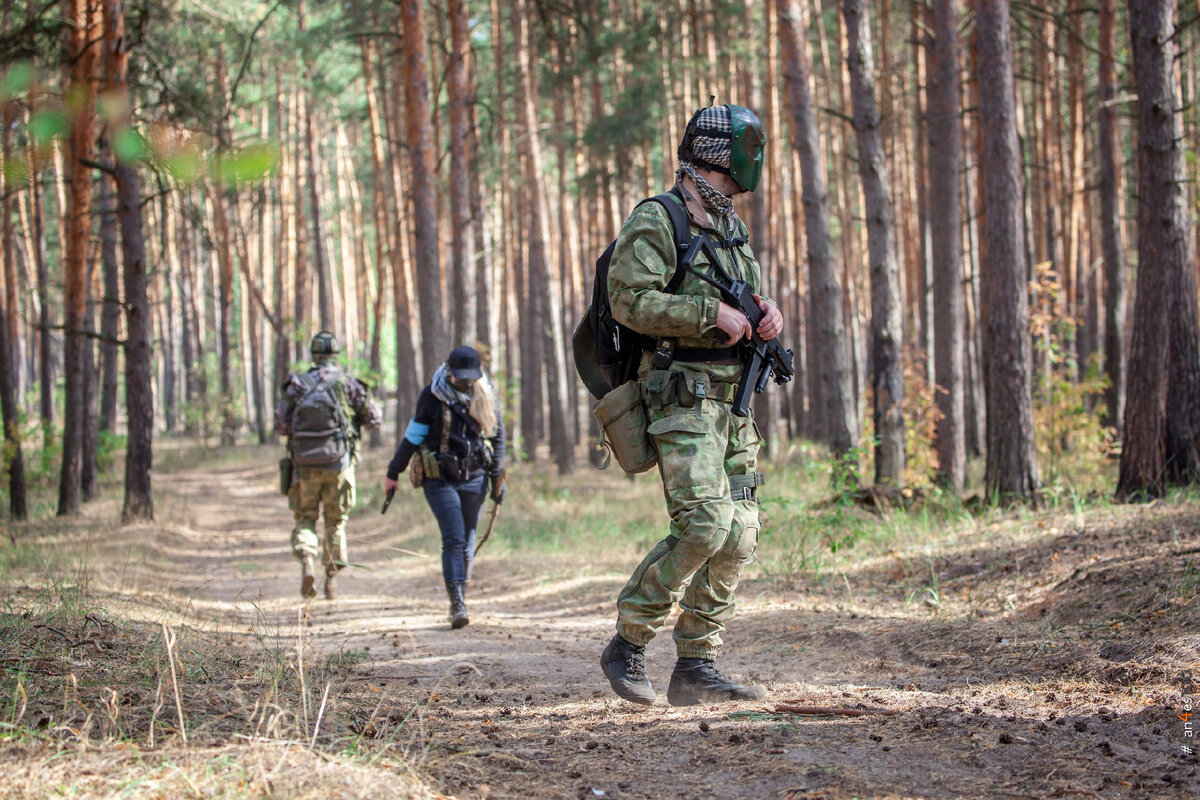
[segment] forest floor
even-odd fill
[[[406,492],[383,518],[378,514],[380,455],[360,469],[360,508],[350,525],[352,568],[342,573],[338,600],[299,602],[297,565],[288,552],[286,500],[276,492],[275,450],[251,448],[198,465],[186,454],[160,456],[155,482],[156,523],[116,528],[117,499],[100,499],[80,517],[14,527],[19,542],[0,573],[0,751],[3,797],[403,797],[506,798],[1197,797],[1200,779],[1191,731],[1188,669],[1200,682],[1200,507],[1196,501],[996,514],[931,546],[881,547],[830,573],[782,579],[750,566],[718,665],[727,673],[764,684],[770,693],[763,702],[681,708],[632,706],[614,697],[599,669],[599,654],[614,629],[614,597],[652,535],[639,542],[568,542],[538,551],[506,545],[531,506],[503,506],[493,542],[481,552],[468,598],[471,624],[451,632],[432,517],[416,493]],[[557,485],[566,501],[546,508],[571,515],[570,487],[662,514],[653,480],[628,481],[584,467]],[[650,675],[663,694],[675,655],[669,634],[647,648]],[[787,705],[866,712],[860,716],[792,713]],[[46,574],[34,566],[48,552],[56,555]]]

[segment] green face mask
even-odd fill
[[[763,165],[763,153],[766,139],[759,119],[755,113],[743,107],[730,104],[728,108],[731,116],[732,138],[732,147],[729,173],[739,186],[749,192],[754,192],[760,181]]]

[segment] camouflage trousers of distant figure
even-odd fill
[[[645,646],[660,629],[677,601],[681,610],[673,632],[678,657],[712,659],[721,645],[721,633],[734,608],[734,595],[742,568],[754,558],[760,527],[758,503],[751,492],[739,491],[737,501],[731,497],[730,482],[753,485],[761,439],[752,418],[733,415],[729,403],[710,397],[688,407],[671,403],[648,409],[651,433],[659,454],[659,468],[670,519],[670,535],[655,546],[643,560],[618,596],[618,633],[631,644]]]
[[[307,467],[298,467],[298,475],[288,493],[289,505],[296,523],[291,535],[291,549],[297,558],[319,555],[326,570],[333,566],[341,567],[348,563],[345,523],[356,502],[356,492],[353,468],[342,470]],[[315,527],[323,509],[324,518],[324,543],[318,539]]]

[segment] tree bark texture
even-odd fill
[[[118,191],[118,214],[121,230],[127,337],[125,362],[126,404],[128,417],[123,522],[148,521],[154,517],[151,478],[154,398],[152,384],[151,318],[147,292],[147,270],[142,222],[139,178],[134,165],[118,158],[115,165]],[[127,95],[128,52],[122,0],[104,0],[106,70],[109,92]],[[129,120],[126,116],[120,123],[128,127]]]
[[[452,43],[447,71],[447,88],[450,117],[450,150],[451,282],[454,287],[452,316],[454,344],[475,345],[477,319],[476,268],[474,227],[476,223],[472,216],[470,169],[473,133],[471,123],[470,106],[475,100],[468,69],[470,54],[469,24],[466,0],[450,0],[448,7]]]
[[[308,190],[312,225],[313,255],[318,287],[318,307],[320,330],[338,333],[334,318],[333,293],[330,271],[326,256],[325,233],[321,211],[318,155],[314,131],[314,102],[311,90],[312,80],[312,64],[306,60],[304,71],[305,99],[303,115],[304,142],[307,172],[306,181]],[[299,2],[297,8],[299,31],[303,37],[307,30],[304,2]],[[343,339],[347,338],[348,331],[340,331]]]
[[[809,367],[818,371],[820,394],[812,400],[823,403],[828,442],[836,456],[844,455],[858,444],[857,413],[843,321],[842,293],[830,244],[828,195],[811,86],[812,64],[805,49],[803,16],[797,3],[786,0],[776,0],[780,24],[781,49],[793,141],[801,166],[810,291],[809,325],[815,329]]]
[[[422,342],[421,358],[427,380],[448,354],[448,337],[444,322],[438,221],[439,209],[434,179],[434,148],[427,67],[423,0],[400,0],[403,46],[403,66],[408,150],[411,167],[410,188],[414,226],[414,243],[413,262],[419,302]]]
[[[2,415],[4,447],[0,465],[9,475],[9,509],[11,517],[16,520],[25,520],[28,515],[26,477],[15,389],[13,342],[10,337],[9,308],[13,305],[7,301],[16,298],[19,289],[14,278],[15,270],[10,268],[14,260],[12,213],[12,189],[8,175],[0,175],[0,258],[3,262],[3,290],[4,303],[0,303],[0,365],[0,411]],[[11,130],[10,111],[6,108],[2,116],[3,128],[0,152],[6,165],[11,155]]]
[[[533,333],[543,338],[545,372],[549,397],[548,417],[551,453],[561,474],[574,470],[574,428],[568,425],[569,410],[568,387],[573,384],[567,373],[566,339],[562,305],[562,286],[549,254],[549,216],[545,191],[545,175],[536,108],[536,81],[529,57],[531,45],[528,18],[531,14],[528,0],[518,0],[517,64],[521,93],[520,118],[522,122],[528,193],[528,275],[531,294],[539,303],[544,326]]]
[[[963,284],[961,198],[959,178],[959,156],[962,145],[958,30],[961,0],[932,0],[930,8],[931,33],[927,47],[927,130],[929,183],[931,194],[939,199],[930,210],[931,250],[934,278],[934,379],[937,407],[940,414],[935,431],[939,478],[956,494],[962,492],[966,474],[966,450],[964,396],[964,345],[966,326]]]
[[[95,37],[97,25],[92,0],[67,0],[63,6],[68,70],[68,94],[77,99],[71,117],[66,169],[70,186],[66,209],[64,268],[64,322],[66,333],[64,361],[65,393],[62,459],[57,513],[61,516],[74,514],[80,509],[84,418],[85,373],[83,360],[85,341],[83,334],[87,295],[87,249],[91,234],[92,169],[83,163],[93,160],[96,125],[94,80],[100,48],[89,45]]]
[[[858,148],[858,162],[864,197],[868,237],[871,297],[871,379],[876,442],[875,451],[875,483],[899,486],[904,482],[906,439],[904,413],[903,339],[899,270],[891,189],[881,134],[881,121],[875,97],[874,61],[870,36],[870,24],[864,0],[845,0],[843,6],[848,42],[848,66]]]
[[[115,427],[119,379],[118,368],[120,346],[118,342],[121,307],[120,302],[120,273],[117,257],[117,224],[116,191],[114,178],[105,174],[101,179],[101,224],[100,228],[103,283],[100,332],[101,384],[99,430],[112,432]]]
[[[986,211],[985,235],[987,256],[981,267],[985,295],[982,321],[988,358],[985,382],[987,413],[987,449],[986,488],[989,499],[1035,501],[1039,483],[1033,428],[1026,259],[1022,199],[1023,193],[1022,164],[1017,131],[1009,0],[981,0],[977,20],[983,188]]]
[[[1116,100],[1119,89],[1115,67],[1116,41],[1116,0],[1099,0],[1099,90],[1100,104],[1097,148],[1099,179],[1098,191],[1102,255],[1104,263],[1105,293],[1104,368],[1109,384],[1106,394],[1107,420],[1122,435],[1125,415],[1127,368],[1127,353],[1124,345],[1127,309],[1127,270],[1123,225],[1120,214],[1120,195],[1123,190],[1118,155],[1120,151]]]
[[[1174,68],[1174,0],[1130,0],[1129,17],[1137,107],[1138,276],[1126,394],[1125,427],[1117,495],[1126,498],[1162,495],[1167,479],[1167,447],[1177,459],[1180,442],[1167,434],[1173,423],[1168,420],[1168,370],[1179,367],[1177,350],[1190,349],[1194,342],[1180,341],[1182,326],[1171,317],[1191,309],[1194,327],[1194,297],[1182,300],[1179,295],[1195,291],[1193,282],[1184,278],[1184,271],[1189,272],[1182,141],[1179,135],[1178,106]],[[1170,406],[1170,416],[1190,413],[1190,404],[1180,409]]]

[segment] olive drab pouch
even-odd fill
[[[649,423],[642,395],[642,383],[633,379],[606,393],[592,412],[602,430],[597,448],[607,448],[625,472],[631,474],[646,472],[657,464],[658,454],[647,432]],[[606,468],[610,460],[606,459],[605,464],[601,468]]]
[[[442,479],[436,454],[424,448],[418,451],[417,456],[421,462],[421,467],[423,479],[434,479],[438,480]]]
[[[423,486],[425,475],[424,464],[424,460],[419,451],[416,457],[412,458],[408,467],[409,480],[414,489],[418,489]]]
[[[290,456],[285,456],[279,460],[279,466],[280,488],[281,494],[288,495],[293,479],[293,464]]]

